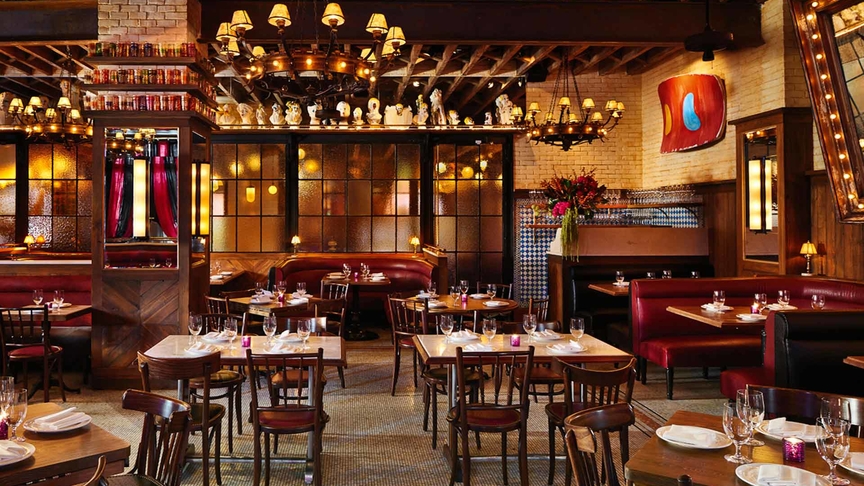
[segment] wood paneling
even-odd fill
[[[702,185],[697,189],[703,197],[704,205],[704,222],[709,231],[709,247],[710,263],[714,266],[715,276],[720,277],[736,276],[736,236],[735,217],[736,213],[735,198],[735,181],[724,181],[724,182]]]
[[[232,282],[232,288],[253,288],[256,281],[267,281],[270,268],[289,257],[292,253],[210,253],[211,264],[220,263],[223,270],[242,270],[246,272],[243,276]]]
[[[839,223],[834,206],[834,196],[826,174],[821,171],[810,178],[812,204],[810,209],[811,225],[811,240],[817,247],[819,254],[814,260],[814,273],[831,277],[859,280],[864,280],[864,253],[861,248],[864,243],[864,224]]]

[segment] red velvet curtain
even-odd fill
[[[121,210],[123,205],[124,193],[125,172],[126,170],[124,157],[116,157],[112,166],[108,195],[108,206],[106,228],[107,237],[112,238],[131,236],[132,225],[126,225],[126,235],[118,234],[120,230],[120,224]]]
[[[168,177],[166,173],[166,165],[164,156],[153,157],[152,174],[152,186],[157,219],[164,233],[169,237],[176,238],[178,233],[177,228],[177,220],[171,205],[168,183]]]

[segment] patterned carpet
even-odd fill
[[[423,406],[421,392],[413,387],[410,357],[404,356],[396,397],[389,394],[392,369],[392,351],[386,338],[375,341],[348,344],[349,368],[344,371],[348,388],[341,389],[334,369],[327,369],[328,382],[325,394],[325,408],[331,418],[324,435],[323,485],[447,485],[449,480],[449,468],[441,452],[447,436],[445,399],[441,396],[439,406],[439,451],[431,450],[431,432],[422,431]],[[677,410],[685,409],[717,414],[721,404],[718,379],[703,380],[700,370],[676,370],[676,401],[665,401],[665,383],[661,371],[650,368],[647,386],[637,384],[634,395],[638,423],[631,430],[631,454],[638,450],[662,423]],[[81,395],[67,394],[68,405],[75,405],[93,416],[93,422],[133,444],[133,457],[140,435],[141,415],[122,410],[120,402],[122,391],[96,391],[85,388]],[[539,404],[532,404],[529,426],[529,453],[543,456],[542,460],[529,460],[530,485],[546,485],[548,470],[547,424],[542,397]],[[500,460],[472,463],[472,483],[479,485],[503,484]],[[223,486],[251,485],[252,466],[250,462],[222,463]],[[272,465],[272,485],[304,484],[301,464],[280,463]],[[306,436],[280,439],[279,455],[298,456],[305,454]],[[251,424],[244,424],[244,435],[234,437],[234,457],[252,457]],[[517,435],[513,432],[507,440],[512,454],[508,460],[510,484],[518,484],[518,464],[516,458]],[[472,450],[472,454],[497,454],[500,449],[500,436],[483,434],[482,451]],[[188,465],[184,474],[183,485],[201,485],[200,462]],[[564,462],[558,460],[555,485],[564,485]],[[227,436],[222,439],[223,459],[228,457]],[[244,412],[248,412],[249,391],[247,386],[243,403]],[[200,448],[200,440],[196,435],[190,441]],[[164,390],[164,395],[175,396],[176,390]],[[69,380],[74,385],[78,382],[73,375]],[[558,437],[559,454],[564,454]]]

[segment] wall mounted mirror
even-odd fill
[[[772,262],[779,262],[780,247],[779,234],[780,226],[779,222],[777,140],[776,127],[767,127],[742,134],[744,138],[743,145],[745,166],[743,175],[746,179],[745,183],[746,199],[744,243],[744,259]]]

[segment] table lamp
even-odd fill
[[[298,252],[298,248],[301,242],[299,235],[294,235],[291,240],[291,244],[293,245],[293,249],[295,254]]]
[[[30,249],[30,246],[34,244],[36,242],[35,241],[34,237],[30,234],[28,234],[25,238],[23,242],[27,245],[27,250],[29,253]]]
[[[416,236],[412,236],[409,241],[409,244],[413,246],[414,248],[414,254],[416,255],[419,244],[420,246],[420,241],[418,237]]]
[[[813,243],[808,240],[808,241],[803,244],[799,253],[804,256],[806,260],[806,269],[804,273],[801,274],[804,276],[812,276],[812,256],[818,254],[816,247]]]

